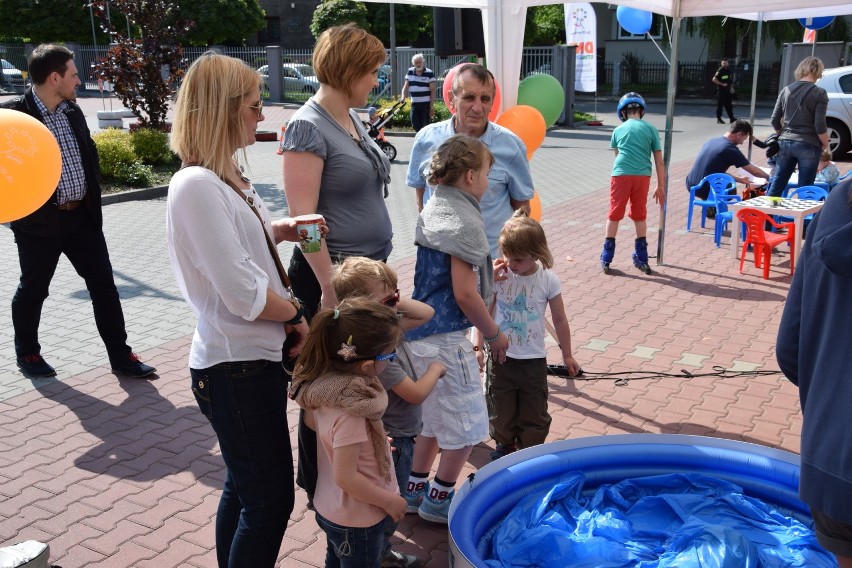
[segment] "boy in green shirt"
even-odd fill
[[[632,257],[634,265],[646,274],[651,274],[648,258],[646,235],[647,231],[647,211],[646,204],[650,187],[651,159],[653,155],[657,178],[657,187],[654,193],[655,202],[661,205],[666,201],[664,192],[665,174],[659,136],[656,128],[642,120],[645,112],[645,101],[638,93],[630,92],[622,97],[617,108],[617,114],[624,123],[612,131],[611,148],[616,152],[610,186],[610,207],[606,228],[606,237],[600,259],[603,271],[608,275],[615,250],[615,240],[619,223],[624,216],[629,201],[630,205],[629,217],[634,221],[636,234],[635,251]]]

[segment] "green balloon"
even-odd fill
[[[525,78],[519,85],[517,104],[530,106],[537,109],[543,116],[548,127],[554,124],[562,113],[565,101],[564,91],[560,83],[552,76],[548,74],[536,74]]]

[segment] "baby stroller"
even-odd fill
[[[397,149],[385,139],[383,127],[387,124],[406,103],[404,99],[394,103],[391,107],[378,111],[375,122],[365,121],[363,123],[368,132],[369,136],[373,139],[386,155],[391,162],[397,157]]]

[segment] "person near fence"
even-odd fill
[[[762,169],[750,163],[738,147],[754,136],[751,124],[745,120],[736,120],[730,126],[729,131],[723,135],[712,138],[705,143],[700,150],[691,169],[686,178],[686,187],[687,191],[701,182],[707,176],[714,173],[726,173],[730,167],[741,168],[753,176],[769,180],[770,176]],[[705,199],[709,196],[709,185],[705,182],[696,192],[696,198]],[[754,178],[731,174],[736,181],[749,187]],[[707,215],[712,219],[715,215],[715,208],[708,208]]]
[[[722,117],[723,106],[732,124],[736,119],[733,112],[733,95],[734,91],[733,80],[733,76],[729,67],[729,59],[723,58],[720,63],[720,66],[712,78],[712,82],[716,85],[717,103],[716,111],[717,123],[724,124]]]
[[[320,84],[319,91],[291,117],[281,143],[284,191],[291,216],[321,213],[330,230],[319,252],[303,254],[299,246],[294,247],[288,272],[295,295],[302,301],[309,320],[319,308],[334,308],[337,302],[332,280],[332,264],[351,256],[362,256],[382,261],[387,259],[392,249],[392,225],[384,199],[389,181],[390,163],[386,156],[369,136],[359,116],[352,108],[366,106],[371,91],[378,83],[378,73],[387,56],[384,46],[379,39],[353,24],[328,28],[319,37],[313,53],[313,66]],[[310,506],[316,484],[316,434],[312,427],[310,412],[301,410],[299,425],[299,452],[297,484],[307,491]]]
[[[796,81],[784,88],[778,97],[770,120],[773,128],[778,136],[779,152],[776,158],[777,164],[773,179],[767,192],[768,196],[781,196],[786,188],[794,169],[798,166],[798,186],[812,185],[816,176],[822,151],[829,148],[826,114],[828,103],[828,96],[825,90],[814,84],[823,75],[824,63],[817,57],[809,56],[802,60],[796,69],[794,74]]]
[[[827,550],[835,554],[841,568],[852,568],[852,461],[849,457],[852,449],[852,432],[847,425],[847,417],[852,401],[852,389],[848,371],[849,351],[852,346],[848,329],[852,311],[852,201],[852,179],[846,179],[831,191],[822,210],[811,221],[804,247],[791,284],[780,322],[775,349],[779,367],[786,377],[798,387],[802,413],[800,499],[810,507],[818,541]]]
[[[512,215],[514,210],[522,208],[529,212],[529,202],[533,196],[533,184],[525,147],[520,138],[506,128],[489,121],[489,117],[494,100],[496,85],[494,77],[489,70],[479,64],[469,63],[460,67],[453,80],[451,106],[454,115],[448,120],[428,125],[416,135],[407,173],[406,184],[415,189],[418,210],[422,211],[434,189],[427,181],[432,156],[441,143],[456,134],[465,134],[479,139],[486,144],[493,155],[495,162],[488,175],[489,187],[480,204],[492,258],[498,258],[498,238],[504,224]]]
[[[433,71],[425,66],[425,59],[421,52],[412,57],[412,65],[407,72],[401,95],[403,101],[410,94],[411,98],[410,113],[410,120],[413,128],[417,133],[435,117],[434,103],[436,88],[436,79]]]
[[[241,60],[211,52],[198,58],[189,68],[178,95],[170,144],[184,165],[171,179],[166,207],[166,231],[172,267],[181,293],[198,317],[189,355],[191,387],[197,403],[215,431],[227,470],[216,518],[216,552],[219,568],[274,567],[295,498],[291,445],[287,421],[287,383],[282,364],[282,347],[289,335],[299,336],[289,354],[297,355],[308,333],[303,309],[290,295],[273,242],[299,240],[293,219],[271,220],[268,209],[238,164],[237,154],[256,141],[256,127],[262,120],[261,77]]]
[[[79,275],[83,277],[91,297],[96,327],[105,345],[113,373],[140,378],[152,375],[157,369],[141,362],[128,345],[124,316],[103,231],[98,153],[80,107],[74,102],[80,81],[71,51],[62,46],[43,44],[34,49],[28,60],[28,68],[34,84],[22,95],[3,103],[0,107],[25,113],[45,124],[58,142],[62,159],[61,177],[55,192],[48,201],[33,213],[10,224],[18,250],[21,273],[20,281],[12,301],[12,319],[17,366],[27,375],[38,377],[55,376],[56,370],[42,358],[38,332],[43,306],[61,255],[65,255]]]

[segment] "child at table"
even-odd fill
[[[822,151],[815,181],[827,183],[830,190],[836,184],[840,174],[838,167],[832,160],[832,154],[828,149]]]

